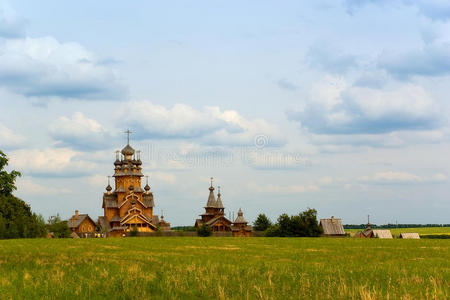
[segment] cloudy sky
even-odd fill
[[[0,147],[10,158],[10,167],[22,172],[17,195],[32,205],[33,210],[47,217],[56,213],[68,218],[76,208],[95,217],[101,215],[102,194],[113,169],[114,151],[126,145],[125,129],[131,128],[131,145],[142,152],[143,166],[155,196],[155,213],[163,213],[173,225],[191,225],[206,203],[210,176],[221,186],[226,213],[242,208],[247,219],[253,221],[258,213],[265,213],[273,219],[283,212],[294,214],[308,207],[317,208],[320,217],[340,216],[345,223],[364,223],[368,213],[375,223],[448,223],[450,207],[449,113],[450,75],[450,2],[443,0],[377,0],[261,1],[131,1],[0,1]]]

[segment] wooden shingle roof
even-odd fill
[[[420,235],[417,233],[401,233],[400,236],[400,238],[407,239],[420,239]]]
[[[333,217],[329,219],[320,219],[320,225],[323,229],[324,235],[345,235],[345,232],[342,223],[341,219],[335,218]]]
[[[374,236],[374,237],[384,239],[392,239],[393,237],[390,230],[373,230]]]
[[[78,228],[83,221],[87,218],[90,219],[95,225],[95,222],[87,215],[89,214],[79,214],[77,218],[74,214],[68,221],[68,224],[69,228]]]

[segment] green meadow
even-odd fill
[[[69,239],[28,239],[0,241],[0,299],[322,299],[450,299],[450,240],[396,240],[337,238],[247,238],[153,237],[149,238]]]

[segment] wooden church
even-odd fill
[[[227,232],[232,230],[232,222],[225,217],[224,207],[221,199],[220,186],[217,195],[217,201],[214,193],[213,178],[211,178],[211,185],[209,188],[209,194],[207,202],[205,208],[205,213],[201,214],[201,219],[197,219],[195,223],[196,228],[200,227],[204,224],[210,227],[213,232]]]
[[[116,151],[116,159],[114,163],[114,190],[109,183],[103,196],[103,202],[102,207],[104,211],[104,216],[99,217],[99,224],[104,232],[109,236],[115,237],[124,236],[129,232],[133,230],[140,232],[153,232],[157,230],[160,222],[157,215],[153,215],[154,203],[154,198],[147,180],[145,187],[142,189],[141,184],[141,180],[144,176],[142,172],[142,162],[140,158],[140,151],[136,151],[129,145],[129,137],[130,131],[127,131],[128,137],[128,143],[120,152]],[[167,222],[164,221],[163,227],[167,227]]]

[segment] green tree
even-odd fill
[[[319,224],[317,220],[317,210],[309,208],[302,212],[297,215],[291,216],[284,214],[280,215],[278,219],[277,218],[277,223],[269,227],[266,232],[266,236],[291,237],[314,237],[318,236],[322,233],[322,229]]]
[[[0,149],[0,239],[9,238],[23,238],[44,237],[46,233],[45,223],[42,217],[32,213],[30,206],[20,199],[14,196],[12,192],[17,189],[15,185],[15,179],[22,175],[14,170],[8,173],[5,169],[8,165],[8,159],[4,153]]]
[[[197,231],[197,235],[199,236],[206,237],[211,236],[212,232],[212,228],[204,224],[202,226],[198,227]]]
[[[11,195],[13,191],[17,189],[16,185],[15,187],[15,182],[16,178],[21,176],[21,173],[15,170],[12,170],[12,171],[8,173],[4,168],[8,166],[8,161],[9,161],[5,153],[0,150],[0,194],[6,196]]]
[[[272,224],[268,217],[264,214],[259,214],[257,218],[254,222],[253,225],[253,229],[256,231],[266,231]]]
[[[49,232],[52,232],[55,238],[66,238],[70,237],[71,232],[70,231],[67,221],[63,221],[60,217],[58,213],[56,216],[52,216],[48,219],[47,228]]]

